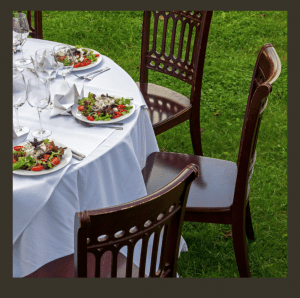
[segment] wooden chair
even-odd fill
[[[34,11],[34,27],[32,26],[32,22],[31,11],[27,11],[27,18],[30,30],[29,36],[39,39],[43,39],[42,22],[42,11]],[[20,10],[19,12],[21,12]]]
[[[267,98],[272,89],[271,84],[280,76],[281,66],[279,58],[272,44],[265,44],[259,53],[255,67],[246,108],[237,163],[206,157],[172,153],[152,153],[148,158],[143,173],[148,195],[173,179],[181,169],[191,162],[199,166],[199,176],[191,186],[184,221],[215,223],[232,225],[232,236],[236,259],[239,271],[241,277],[251,277],[248,259],[246,236],[253,241],[254,237],[249,202],[249,188],[256,156],[256,145],[262,114],[267,104]]]
[[[26,277],[145,277],[146,255],[151,253],[151,260],[149,277],[176,277],[177,271],[177,264],[183,219],[188,193],[192,182],[198,174],[197,166],[190,164],[170,183],[154,193],[138,200],[125,204],[109,208],[80,212],[75,214],[75,253],[53,261]],[[136,243],[141,240],[142,242],[139,267],[133,264],[133,256]],[[153,252],[148,251],[148,241],[153,234]],[[127,259],[119,250],[127,245]],[[160,235],[162,235],[161,250],[159,247]],[[160,263],[157,269],[157,259]]]
[[[142,45],[141,50],[140,80],[137,84],[148,106],[149,115],[152,122],[155,134],[157,135],[189,119],[190,121],[190,130],[194,152],[197,155],[203,155],[201,142],[200,123],[200,105],[202,78],[206,48],[210,24],[212,15],[212,11],[153,11],[153,41],[151,46],[150,41],[150,29],[151,11],[145,11],[143,17]],[[172,90],[148,82],[148,69],[160,72],[177,78],[191,85],[190,99]],[[167,36],[167,27],[172,25],[172,32]],[[163,29],[160,33],[158,29],[160,22],[163,22]],[[170,38],[170,49],[166,49],[166,44]],[[175,49],[178,43],[178,53]],[[160,53],[157,51],[161,47]],[[161,38],[162,42],[158,42]]]

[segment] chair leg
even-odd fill
[[[199,117],[195,117],[191,116],[190,121],[190,131],[192,142],[193,150],[195,155],[202,156],[203,156],[202,145],[201,138],[200,125],[200,121]]]
[[[245,226],[244,224],[240,224],[240,222],[236,222],[232,224],[232,236],[235,254],[237,264],[239,271],[240,277],[251,277],[250,269],[249,265],[247,247],[246,237]]]
[[[253,229],[251,215],[249,201],[246,208],[246,234],[249,240],[255,240],[254,231]]]

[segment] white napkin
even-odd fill
[[[82,87],[81,94],[79,94],[78,90],[75,84],[73,84],[70,88],[70,89],[65,95],[57,94],[54,95],[54,108],[51,110],[50,117],[51,118],[58,115],[72,115],[69,113],[71,110],[71,108],[75,102],[84,97],[84,87]]]

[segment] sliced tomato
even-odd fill
[[[46,154],[44,154],[43,158],[41,160],[45,162],[46,161],[49,159],[50,155]]]
[[[23,146],[15,146],[14,149],[15,151],[19,151],[22,150]]]
[[[78,110],[82,111],[84,108],[84,106],[78,106]]]
[[[51,163],[55,165],[58,165],[60,163],[60,159],[58,157],[54,157],[53,159],[52,157]]]
[[[40,171],[44,168],[43,167],[42,165],[38,165],[33,167],[32,167],[31,171]]]
[[[80,66],[81,65],[80,61],[78,64],[77,62],[74,66],[74,68],[76,68]]]
[[[47,145],[48,150],[50,150],[54,147],[52,145]]]
[[[13,157],[13,163],[16,163],[17,162]]]
[[[92,116],[87,116],[87,120],[92,121],[94,121],[94,117]]]
[[[125,106],[122,104],[121,104],[116,107],[123,109],[124,109]]]
[[[99,57],[99,54],[95,54],[95,57]]]
[[[115,115],[122,116],[122,113],[120,112],[115,112]]]
[[[100,114],[99,110],[97,113],[98,117]]]

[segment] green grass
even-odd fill
[[[257,146],[257,157],[253,177],[251,181],[250,201],[256,241],[248,244],[250,266],[253,277],[287,277],[287,271],[287,12],[277,11],[218,11],[213,14],[208,42],[204,72],[201,105],[201,124],[204,155],[237,162],[238,151],[244,114],[252,73],[258,52],[264,43],[272,43],[281,59],[282,69],[280,77],[274,84],[267,108],[264,114]],[[135,81],[139,81],[140,52],[142,24],[142,12],[84,11],[43,11],[43,29],[44,39],[75,45],[79,44],[99,51],[112,59],[128,72]],[[190,250],[180,256],[178,271],[181,277],[239,277],[235,258],[229,226],[197,223],[184,223],[183,236]],[[160,147],[167,151],[193,154],[189,132],[189,124],[186,122],[156,137]],[[189,96],[190,90],[188,85],[173,78],[164,76],[158,73],[150,73],[150,79],[152,83],[160,84]]]

